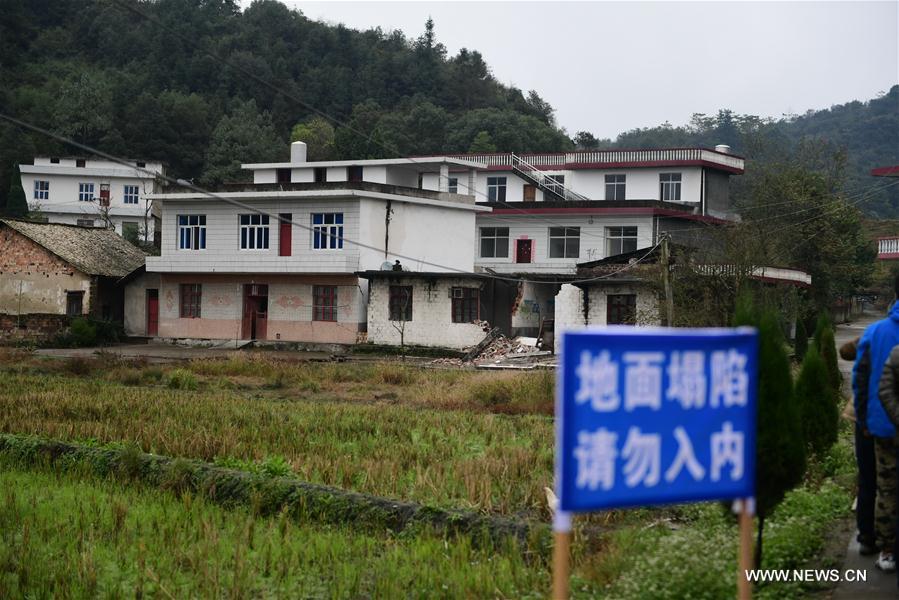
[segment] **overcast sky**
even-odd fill
[[[785,113],[799,113],[857,99],[868,100],[899,82],[898,2],[496,2],[309,2],[281,0],[312,18],[363,30],[375,27],[400,30],[410,37],[419,36],[429,15],[434,18],[437,36],[452,55],[463,47],[480,50],[499,81],[527,90],[534,89],[556,109],[557,121],[571,133],[585,129],[600,137],[613,137],[624,130],[670,122],[675,125],[686,124],[694,112],[712,113],[723,107],[737,112],[779,117]]]

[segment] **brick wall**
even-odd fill
[[[84,291],[83,313],[88,315],[92,302],[91,278],[24,236],[6,226],[0,226],[0,313],[15,314],[66,314],[66,291]]]
[[[586,320],[584,314],[584,291],[567,283],[561,289],[555,300],[555,347],[557,353],[560,347],[561,333],[567,330],[576,330],[588,327],[601,327],[607,325],[607,296],[615,294],[636,294],[636,326],[656,326],[660,324],[658,296],[651,286],[638,284],[606,285],[591,285],[587,287],[588,301],[587,306],[588,312]]]
[[[50,314],[24,314],[20,316],[13,314],[0,313],[0,341],[41,341],[50,339],[62,333],[68,328],[69,318],[64,315]]]
[[[393,282],[388,279],[377,279],[370,282],[370,296],[368,308],[368,341],[378,344],[400,345],[400,333],[389,318],[389,289],[391,285],[413,286],[412,320],[405,322],[403,338],[406,344],[460,349],[474,345],[481,341],[486,334],[482,326],[472,323],[452,323],[452,302],[450,291],[452,287],[480,287],[480,281],[461,278],[420,279],[404,278]]]

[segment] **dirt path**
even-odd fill
[[[832,596],[833,600],[868,599],[873,600],[898,598],[896,574],[887,574],[874,567],[874,556],[860,556],[854,526],[846,550],[841,575],[849,570],[866,572],[866,581],[860,582],[843,580],[834,590]],[[835,336],[837,347],[860,336],[868,325],[883,317],[875,313],[866,313],[853,323],[837,326]],[[843,375],[843,392],[846,397],[852,397],[851,380],[852,362],[840,360],[839,364]]]

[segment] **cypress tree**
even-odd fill
[[[829,326],[822,331],[819,344],[817,348],[824,363],[826,370],[826,376],[833,393],[834,404],[838,404],[841,386],[842,376],[839,369],[837,352],[833,330]]]
[[[804,439],[813,452],[820,456],[836,442],[839,424],[839,412],[836,400],[836,392],[831,386],[824,358],[819,353],[814,344],[808,351],[802,363],[796,384],[796,397],[800,410]]]
[[[785,350],[783,337],[776,314],[769,311],[761,315],[744,300],[739,303],[734,318],[734,325],[753,325],[758,328],[759,336],[756,454],[756,500],[759,522],[755,557],[757,566],[761,566],[764,520],[783,499],[787,491],[793,488],[801,482],[806,468],[806,446],[800,419],[800,412],[795,398],[789,358]]]
[[[5,214],[10,217],[19,218],[27,216],[29,209],[24,191],[21,185],[21,180],[18,165],[16,165],[13,170],[10,187],[5,208]]]
[[[832,326],[829,317],[826,313],[819,313],[816,323],[816,326],[813,338],[814,338],[814,342],[819,349],[821,348],[821,338],[825,330],[830,329],[832,330]]]
[[[800,361],[803,360],[808,349],[808,334],[805,327],[804,319],[798,317],[796,324],[794,347],[796,356]]]

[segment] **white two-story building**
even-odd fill
[[[49,222],[111,228],[121,235],[146,242],[153,241],[157,225],[150,196],[159,189],[155,174],[164,174],[164,166],[159,162],[133,161],[133,167],[103,159],[70,157],[66,158],[48,157],[35,157],[32,165],[20,165],[21,183],[32,211],[42,214]]]
[[[456,168],[473,170],[477,166],[465,160],[442,157],[409,160],[313,163],[305,161],[305,143],[293,143],[290,162],[242,165],[253,173],[253,183],[226,185],[210,194],[169,188],[150,196],[162,213],[161,256],[147,258],[145,273],[136,275],[126,290],[126,330],[134,335],[203,340],[245,340],[353,344],[366,329],[369,294],[368,280],[356,273],[392,269],[398,260],[406,270],[448,273],[470,273],[474,262],[475,214],[490,210],[476,205],[473,196],[437,190],[422,190],[417,184],[422,173]],[[403,300],[403,314],[436,327],[452,323],[451,299],[447,295]],[[457,324],[477,341],[484,334],[467,320]]]
[[[465,192],[472,191],[479,204],[492,210],[477,215],[475,270],[497,273],[522,279],[509,318],[501,317],[498,324],[514,333],[536,335],[543,319],[554,317],[554,299],[562,283],[576,278],[577,265],[652,247],[667,233],[675,243],[702,245],[705,228],[736,219],[729,197],[729,176],[744,173],[744,159],[731,153],[726,145],[713,149],[699,148],[589,151],[517,155],[508,153],[455,156],[484,165],[472,179],[468,173],[451,171],[448,175],[448,188]],[[440,183],[440,174],[429,174],[422,179],[424,188],[436,189]]]

